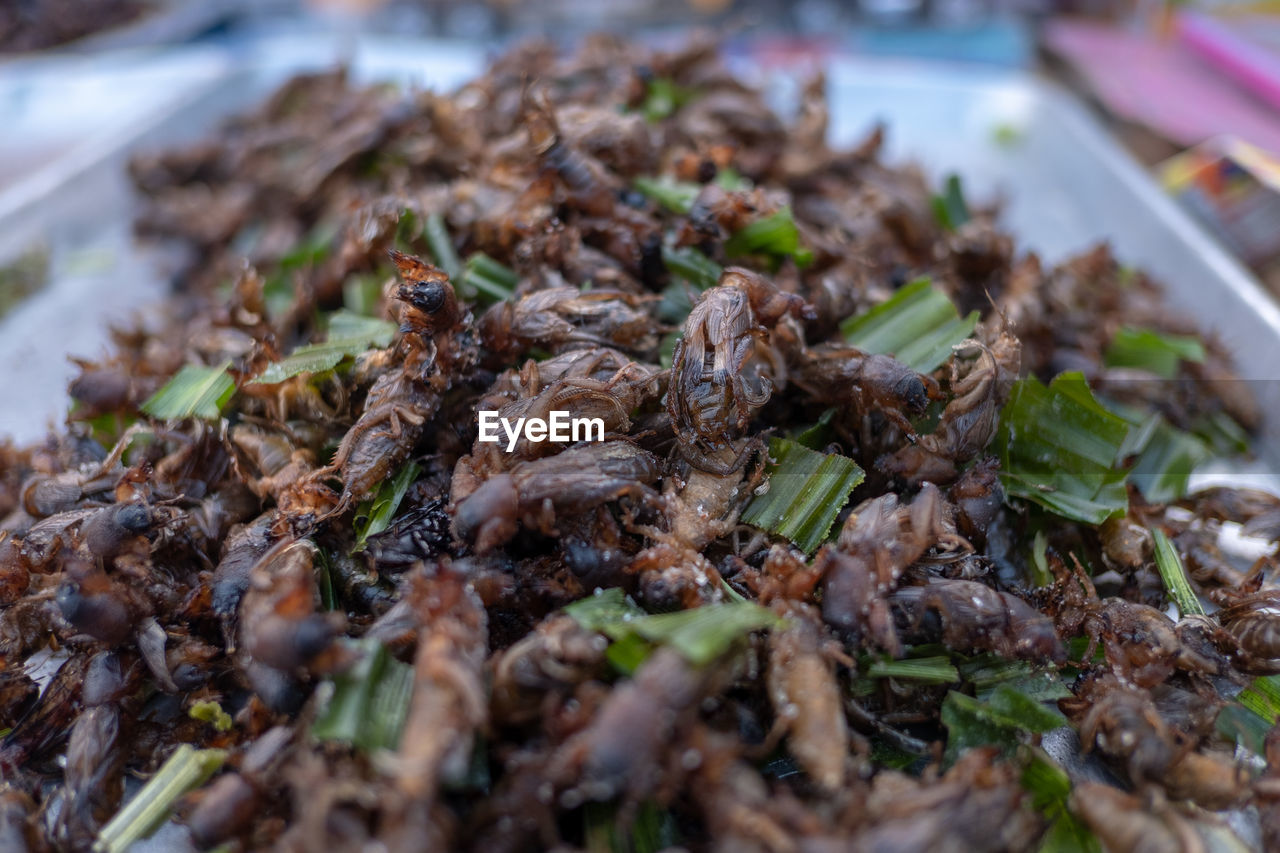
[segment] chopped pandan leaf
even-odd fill
[[[947,757],[952,761],[968,748],[992,745],[1010,752],[1021,742],[1024,733],[1041,734],[1066,724],[1066,719],[1059,711],[1025,695],[1006,684],[997,687],[985,701],[954,691],[949,692],[942,705],[941,718],[948,731]]]
[[[946,294],[932,285],[929,278],[921,277],[903,286],[889,299],[866,312],[847,319],[841,323],[841,332],[848,343],[866,352],[892,355],[914,370],[929,374],[949,358],[954,347],[971,335],[979,319],[979,312],[975,311],[962,318]]]
[[[634,180],[633,187],[642,194],[676,214],[688,214],[696,197],[702,188],[698,183],[677,181],[667,176],[653,178],[641,176]]]
[[[621,623],[628,623],[635,619],[645,616],[645,611],[630,600],[621,588],[597,589],[593,595],[580,599],[565,606],[562,610],[574,619],[585,630],[603,633],[608,633]]]
[[[1029,749],[1030,757],[1021,775],[1021,785],[1032,797],[1033,807],[1052,823],[1036,849],[1041,853],[1066,853],[1070,851],[1087,851],[1091,853],[1102,853],[1103,848],[1097,838],[1068,808],[1068,801],[1072,788],[1069,776],[1039,748]]]
[[[1104,355],[1104,364],[1109,367],[1128,367],[1141,369],[1166,379],[1176,377],[1181,361],[1203,362],[1206,355],[1203,344],[1198,337],[1166,334],[1151,329],[1128,326],[1124,326],[1117,331]]]
[[[1126,473],[1117,465],[1129,428],[1124,420],[1101,406],[1089,390],[1082,373],[1062,373],[1047,387],[1031,376],[1018,381],[1002,411],[995,446],[1002,460],[1000,477],[1007,496],[1030,500],[1065,518],[1096,525],[1127,510]]]
[[[1246,430],[1229,415],[1220,411],[1204,417],[1192,425],[1192,433],[1206,443],[1214,453],[1221,455],[1235,455],[1248,453],[1250,446],[1250,437]]]
[[[958,175],[952,174],[946,178],[943,193],[932,197],[933,212],[939,225],[948,231],[954,231],[970,220],[971,216],[963,192],[962,181]]]
[[[693,247],[677,248],[664,245],[662,249],[663,261],[671,273],[683,279],[700,291],[716,286],[723,271],[722,267]]]
[[[1204,611],[1197,595],[1191,587],[1181,560],[1176,550],[1166,535],[1160,529],[1153,529],[1155,561],[1166,590],[1177,606],[1182,615],[1204,615]]]
[[[637,639],[652,644],[670,646],[696,667],[709,664],[729,650],[740,638],[754,630],[776,626],[781,621],[772,612],[753,603],[743,601],[703,606],[689,610],[648,615],[628,599],[619,588],[602,591],[566,606],[563,610],[585,629],[600,632],[614,640],[614,646],[622,645],[616,662],[633,669],[652,651],[637,644]]]
[[[938,656],[925,658],[912,658],[897,660],[879,658],[872,661],[867,668],[866,675],[872,678],[883,678],[888,677],[911,680],[923,683],[953,683],[960,680],[958,671],[947,656]]]
[[[726,652],[742,637],[755,630],[777,626],[781,620],[769,610],[750,602],[729,602],[724,604],[707,605],[684,611],[648,615],[630,623],[636,633],[654,643],[671,647],[697,667],[710,664]]]
[[[1280,676],[1262,676],[1257,678],[1237,696],[1237,701],[1250,711],[1258,715],[1273,726],[1280,717]]]
[[[413,667],[395,660],[383,644],[371,639],[362,639],[351,644],[363,654],[351,668],[326,680],[328,696],[323,700],[310,732],[318,739],[348,742],[365,751],[397,749],[407,716],[414,682]]]
[[[729,192],[750,189],[753,185],[751,181],[740,174],[737,170],[730,165],[718,170],[713,183]]]
[[[668,77],[654,77],[647,82],[645,100],[640,109],[646,120],[652,122],[660,121],[672,115],[676,110],[696,97],[696,91],[677,84]]]
[[[304,373],[316,373],[332,369],[345,358],[355,356],[373,347],[385,347],[391,342],[396,331],[395,324],[374,318],[360,315],[344,309],[330,315],[326,342],[301,346],[284,359],[269,366],[253,380],[253,384],[275,384]]]
[[[428,215],[424,229],[424,234],[430,254],[435,264],[448,275],[451,281],[456,282],[463,273],[463,267],[442,215],[438,213]]]
[[[818,451],[829,443],[833,432],[830,426],[838,410],[833,407],[825,410],[813,425],[799,432],[793,436],[793,440],[799,444],[811,450]]]
[[[224,764],[226,752],[218,749],[195,750],[190,744],[181,744],[147,783],[137,793],[99,832],[92,849],[97,853],[124,853],[135,843],[152,835],[168,817],[173,806],[180,797],[202,784]]]
[[[421,468],[412,461],[405,464],[394,477],[382,483],[374,495],[359,504],[353,523],[356,534],[356,550],[362,549],[368,537],[381,532],[387,528],[408,489],[421,472]]]
[[[218,418],[223,407],[235,393],[235,380],[226,372],[230,365],[229,360],[216,367],[186,365],[140,407],[142,412],[157,419],[170,420],[194,417],[213,420]]]
[[[194,703],[188,711],[188,715],[193,719],[200,720],[211,724],[219,732],[229,732],[233,726],[232,718],[220,705],[217,701],[207,700],[202,700]]]
[[[1196,436],[1173,427],[1157,412],[1136,420],[1115,406],[1111,408],[1130,420],[1131,427],[1120,452],[1121,458],[1136,457],[1127,477],[1150,503],[1168,503],[1183,497],[1186,493],[1191,474],[1199,465],[1212,458],[1213,454],[1209,447]]]
[[[1265,754],[1265,740],[1274,724],[1258,714],[1238,703],[1233,702],[1222,708],[1215,721],[1215,730],[1225,740],[1261,756]]]
[[[751,223],[730,237],[724,244],[725,253],[731,257],[765,255],[777,262],[790,256],[802,269],[813,261],[813,253],[801,245],[799,233],[790,207],[785,206],[769,216]]]
[[[767,492],[752,497],[740,517],[744,522],[788,539],[808,554],[814,551],[827,537],[836,518],[853,491],[864,479],[864,471],[852,460],[838,454],[821,454],[788,439],[774,438],[769,441],[771,464],[768,469]]]
[[[519,280],[517,272],[481,252],[476,252],[469,257],[463,267],[458,289],[459,294],[465,299],[490,304],[511,299]]]

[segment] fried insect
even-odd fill
[[[383,374],[369,391],[362,414],[342,440],[331,467],[341,471],[344,489],[334,512],[344,510],[367,495],[406,459],[441,400],[454,381],[458,372],[468,370],[473,354],[463,327],[467,318],[447,277],[442,271],[413,257],[396,252],[391,253],[403,279],[394,294],[401,303],[401,349],[404,354],[400,370]]]
[[[505,361],[535,347],[555,353],[587,347],[612,347],[638,354],[651,353],[657,346],[659,326],[648,310],[654,300],[650,297],[617,291],[599,290],[582,291],[575,287],[551,287],[522,296],[518,301],[504,301],[490,308],[478,321],[477,328],[485,348]]]
[[[734,266],[724,271],[717,286],[704,293],[685,321],[683,337],[675,344],[667,410],[681,444],[715,452],[744,434],[753,415],[768,401],[776,381],[786,380],[785,367],[768,342],[769,330],[785,316],[801,318],[809,311],[800,297],[779,290],[761,275]]]
[[[958,579],[936,579],[925,586],[902,587],[890,596],[891,605],[903,615],[898,625],[909,642],[924,642],[939,639],[949,648],[958,651],[991,651],[1003,657],[1058,664],[1066,662],[1066,650],[1055,629],[1053,621],[1013,594],[995,590],[983,583]]]
[[[555,456],[517,464],[510,471],[488,480],[460,503],[454,513],[454,532],[460,539],[473,543],[477,552],[483,553],[508,541],[522,525],[549,535],[555,532],[557,514],[578,512],[624,496],[640,501],[651,493],[647,486],[658,479],[659,472],[656,457],[627,442],[614,441],[571,448]]]
[[[866,502],[854,509],[844,523],[835,546],[824,545],[815,559],[814,568],[823,576],[822,618],[841,636],[855,646],[868,641],[896,656],[902,651],[887,597],[896,587],[904,571],[932,547],[969,549],[968,544],[943,525],[941,493],[931,484],[926,484],[914,501],[904,506],[893,493]]]

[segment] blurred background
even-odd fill
[[[445,0],[0,0],[0,69],[37,58],[162,45],[232,45],[244,39],[279,33],[420,35],[475,43],[490,50],[527,36],[546,36],[565,43],[595,30],[611,30],[663,40],[702,26],[724,36],[739,49],[780,62],[817,61],[838,54],[934,60],[1033,70],[1052,77],[1084,96],[1117,136],[1163,184],[1275,292],[1280,292],[1280,65],[1280,2],[1110,0],[592,0],[490,0],[481,3]],[[38,138],[0,148],[0,189],[58,151],[59,139]]]
[[[525,38],[545,37],[568,46],[591,31],[613,31],[661,44],[701,29],[719,36],[739,69],[801,71],[844,61],[847,73],[836,81],[833,131],[851,140],[876,120],[889,120],[891,153],[976,178],[972,186],[1008,201],[1006,220],[1023,245],[1052,255],[1110,238],[1127,260],[1154,270],[1181,296],[1176,301],[1200,315],[1206,277],[1236,292],[1239,302],[1212,305],[1206,322],[1230,333],[1243,311],[1278,329],[1280,317],[1232,263],[1217,261],[1221,249],[1252,271],[1271,295],[1280,295],[1280,2],[1109,0],[450,0],[0,0],[0,305],[0,364],[23,363],[25,370],[0,372],[0,437],[32,438],[62,411],[70,354],[92,356],[105,347],[105,327],[162,298],[168,284],[153,259],[136,254],[124,180],[126,152],[199,137],[218,116],[246,106],[291,72],[348,61],[374,78],[391,71],[415,85],[456,86],[484,59]],[[1072,111],[1082,104],[1103,127],[1104,144],[1078,144]],[[1114,147],[1124,147],[1153,180],[1117,195],[1129,165],[1115,166]],[[1170,198],[1212,237],[1160,213]],[[254,63],[276,67],[243,88],[235,75]],[[1064,90],[1076,96],[1069,111],[1044,93]]]

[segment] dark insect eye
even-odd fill
[[[147,507],[137,504],[133,504],[121,508],[116,516],[117,523],[124,529],[137,533],[146,531],[151,523],[150,513]]]
[[[908,407],[914,410],[922,410],[927,406],[928,398],[923,382],[917,376],[910,376],[898,381],[896,389],[900,397]]]
[[[415,286],[411,301],[415,307],[427,313],[435,313],[443,307],[446,299],[446,292],[444,286],[439,282],[432,281],[419,284]]]

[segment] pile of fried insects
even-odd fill
[[[702,41],[665,53],[598,36],[568,59],[546,44],[522,45],[451,95],[354,85],[342,71],[298,78],[200,144],[135,159],[141,234],[182,248],[187,260],[159,329],[118,330],[110,357],[81,365],[65,432],[29,449],[4,448],[0,487],[0,850],[121,851],[155,832],[164,849],[400,850],[1205,850],[1280,847],[1280,727],[1280,592],[1271,584],[1280,499],[1229,487],[1186,493],[1193,465],[1246,452],[1260,416],[1220,345],[1165,309],[1157,285],[1098,247],[1051,269],[1014,246],[953,178],[933,187],[917,168],[884,165],[879,129],[849,150],[829,148],[822,77],[802,85],[795,118],[785,122]],[[604,441],[479,443],[477,412],[518,420],[560,411],[604,421]]]

